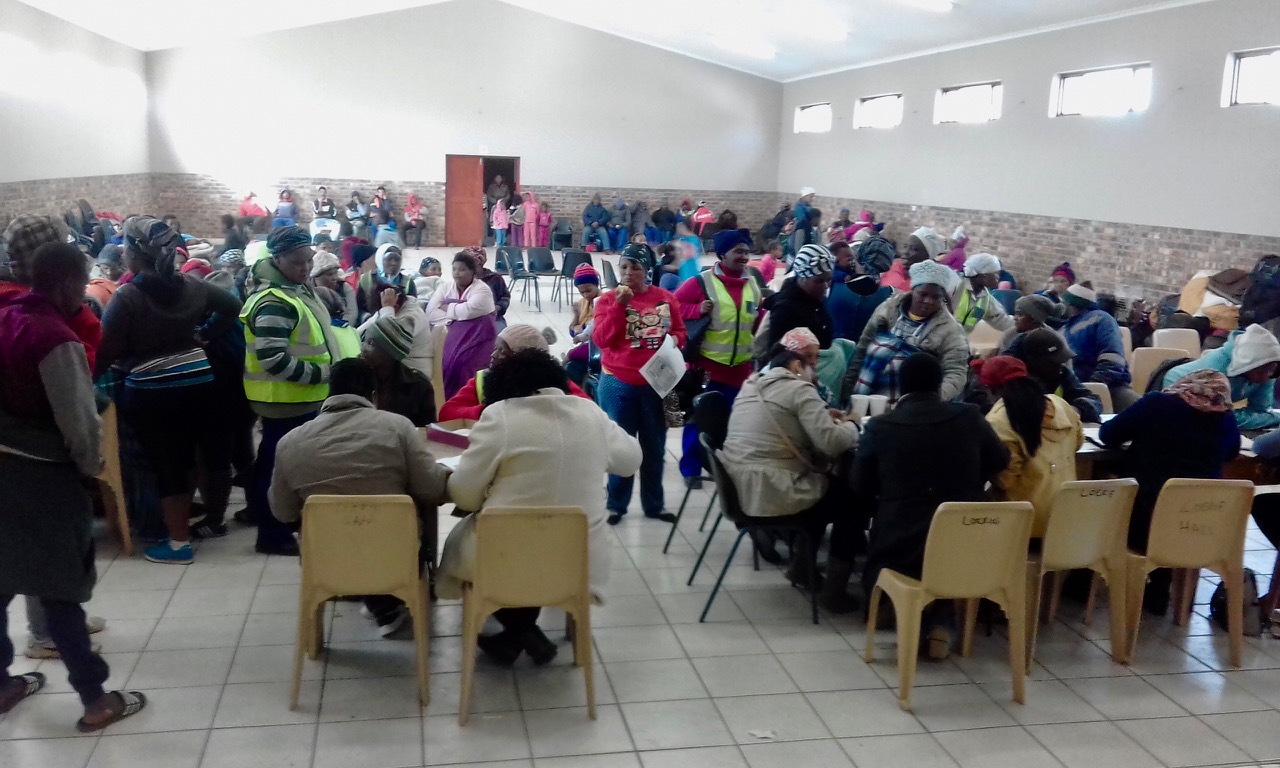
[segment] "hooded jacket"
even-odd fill
[[[1054,395],[1046,395],[1048,402],[1041,427],[1041,444],[1034,456],[1029,456],[1025,443],[1012,427],[1003,400],[998,401],[987,416],[987,420],[1010,454],[1009,466],[996,478],[995,483],[1003,492],[1005,501],[1030,501],[1035,509],[1037,522],[1033,529],[1033,536],[1041,535],[1056,493],[1063,483],[1076,480],[1076,453],[1084,442],[1083,426],[1078,413],[1066,401]]]
[[[1167,372],[1161,384],[1162,388],[1167,387],[1189,374],[1199,370],[1216,370],[1227,376],[1231,389],[1232,402],[1247,401],[1245,407],[1234,409],[1235,422],[1241,430],[1267,429],[1280,425],[1280,416],[1271,411],[1274,404],[1275,381],[1270,379],[1260,384],[1251,383],[1242,375],[1233,376],[1229,374],[1237,346],[1246,331],[1234,331],[1223,346],[1207,353],[1199,359],[1174,367]]]
[[[637,204],[630,214],[630,230],[633,235],[637,235],[644,234],[646,228],[651,228],[655,227],[654,221],[648,210],[647,206],[642,202]]]
[[[668,207],[664,205],[658,208],[652,215],[652,220],[655,226],[661,231],[666,232],[670,232],[674,231],[676,222],[676,214]]]
[[[629,229],[631,222],[631,213],[622,199],[618,198],[615,202],[610,214],[608,226],[612,228],[616,228]]]
[[[609,223],[610,219],[609,211],[599,202],[593,201],[585,207],[583,214],[583,223],[587,226],[604,226]]]
[[[1085,311],[1066,321],[1062,333],[1075,356],[1073,363],[1074,369],[1082,381],[1100,382],[1110,387],[1125,386],[1131,383],[1131,375],[1126,360],[1123,342],[1118,323],[1110,314],[1096,308]]]

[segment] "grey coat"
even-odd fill
[[[958,398],[965,389],[968,375],[969,346],[963,329],[951,314],[942,307],[929,321],[920,339],[919,345],[922,350],[933,354],[940,359],[944,375],[940,393],[943,400],[948,401]],[[857,345],[857,350],[846,377],[846,391],[852,391],[852,383],[857,381],[866,352],[876,335],[893,327],[909,302],[912,293],[906,292],[892,296],[877,308],[868,322]]]

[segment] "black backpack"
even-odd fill
[[[1243,571],[1243,624],[1242,633],[1246,636],[1260,636],[1262,632],[1263,620],[1257,587],[1256,574],[1252,569],[1246,567]],[[1210,598],[1210,618],[1216,625],[1224,630],[1228,629],[1227,593],[1224,584],[1220,582]]]

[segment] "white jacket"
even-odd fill
[[[486,408],[470,433],[470,442],[449,482],[450,496],[460,509],[471,510],[502,506],[581,506],[588,517],[591,590],[598,598],[610,572],[611,537],[606,522],[604,483],[606,473],[630,477],[640,468],[641,452],[638,441],[626,433],[593,402],[552,389],[544,389],[532,396],[504,400]],[[454,527],[444,544],[436,587],[438,596],[447,599],[461,598],[462,585],[472,578],[475,556],[475,518],[473,514]]]

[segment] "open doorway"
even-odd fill
[[[446,245],[454,246],[491,245],[494,241],[492,229],[489,225],[491,211],[488,191],[500,188],[496,183],[501,176],[501,186],[506,187],[508,194],[515,194],[519,187],[519,158],[505,156],[446,155],[445,217]]]

